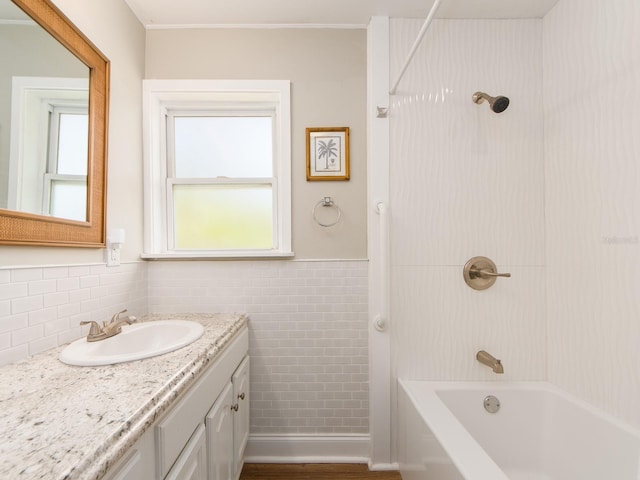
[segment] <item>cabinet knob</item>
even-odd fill
[[[240,400],[244,400],[245,398],[245,394],[243,391],[242,393],[238,395],[238,397]]]
[[[237,412],[239,408],[239,404],[237,403],[233,405],[229,408],[235,412]]]

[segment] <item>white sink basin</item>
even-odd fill
[[[161,320],[123,326],[121,334],[96,342],[87,342],[85,338],[80,339],[67,346],[60,354],[59,359],[65,364],[80,366],[92,366],[107,365],[138,360],[164,354],[181,348],[190,344],[199,338],[204,330],[203,326],[197,322],[182,320]]]

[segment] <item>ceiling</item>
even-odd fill
[[[181,0],[125,0],[142,23],[149,28],[173,27],[218,26],[284,26],[289,25],[298,26],[365,27],[371,17],[379,15],[392,17],[425,18],[435,0]],[[443,0],[436,18],[542,18],[559,0]]]

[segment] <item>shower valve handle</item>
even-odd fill
[[[480,257],[474,257],[467,262],[463,269],[463,277],[468,286],[476,290],[484,290],[492,286],[496,281],[498,277],[502,277],[507,278],[511,277],[511,273],[498,273],[496,265],[493,261],[486,257],[478,256]]]
[[[508,273],[496,273],[486,269],[473,269],[473,267],[470,271],[471,274],[482,277],[501,277],[510,278],[512,274]]]

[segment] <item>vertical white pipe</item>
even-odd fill
[[[435,0],[429,13],[423,24],[413,45],[411,48],[403,66],[400,71],[396,81],[393,85],[389,93],[395,95],[398,86],[413,58],[436,13],[442,0]]]

